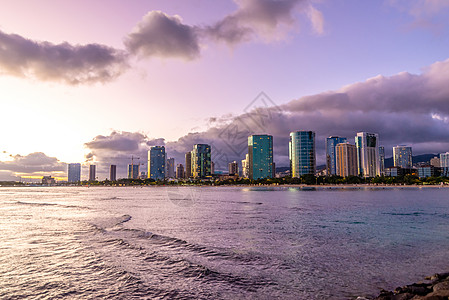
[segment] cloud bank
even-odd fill
[[[68,43],[55,44],[48,42],[39,42],[28,39],[16,34],[8,34],[0,31],[0,74],[10,75],[20,77],[45,81],[51,81],[62,82],[68,84],[80,84],[87,83],[106,82],[114,79],[124,72],[127,68],[127,54],[123,51],[106,46],[97,44],[77,45],[72,45]]]
[[[0,175],[1,176],[0,180],[7,178],[9,180],[19,176],[38,176],[51,175],[55,176],[60,175],[64,176],[64,172],[68,169],[66,163],[60,162],[56,157],[50,157],[45,154],[41,152],[35,152],[24,156],[20,155],[11,155],[12,160],[4,161],[0,161],[0,171],[2,171]]]

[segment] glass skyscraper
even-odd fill
[[[290,133],[289,150],[290,165],[291,173],[292,177],[299,177],[302,175],[310,174],[315,175],[316,164],[315,143],[315,132],[311,131],[299,131]]]
[[[249,169],[249,178],[254,180],[266,178],[272,178],[273,172],[273,137],[270,135],[253,135],[248,138],[248,147]]]
[[[72,164],[68,164],[68,182],[79,182],[81,179],[81,164],[79,163],[70,163]]]
[[[156,180],[163,180],[165,179],[166,169],[166,158],[165,147],[163,146],[152,146],[148,152],[148,178],[150,178]]]
[[[336,146],[341,143],[346,143],[347,141],[346,137],[331,136],[326,139],[326,163],[328,175],[334,175],[337,173],[336,170]]]
[[[360,176],[367,177],[371,177],[380,176],[379,141],[379,137],[377,133],[358,132],[355,138],[355,142],[357,150],[358,166],[358,171]]]
[[[211,166],[211,149],[210,145],[204,144],[196,144],[193,149],[191,153],[191,170],[193,178],[203,178],[210,177],[212,173]]]
[[[394,166],[396,167],[407,168],[411,168],[412,166],[412,148],[407,146],[397,146],[393,147],[393,152]]]
[[[128,179],[138,179],[139,177],[139,165],[137,164],[129,164],[128,167]]]
[[[445,152],[447,153],[441,153],[440,155],[440,159],[441,175],[444,176],[449,177],[449,152]]]

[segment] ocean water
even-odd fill
[[[0,188],[0,299],[47,299],[58,298],[83,299],[352,299],[361,296],[374,296],[382,289],[389,289],[421,280],[428,275],[449,270],[449,189],[441,188],[332,189],[308,191],[285,187],[270,188],[230,187],[94,187],[22,187],[18,188]]]

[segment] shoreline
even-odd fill
[[[439,273],[427,277],[422,281],[401,287],[397,287],[394,291],[390,291],[382,290],[378,296],[373,298],[359,297],[355,300],[422,300],[440,300],[449,299],[449,273]]]
[[[94,184],[76,185],[51,185],[29,184],[25,184],[21,185],[0,185],[0,188],[41,187],[86,187],[90,188],[99,187],[112,187],[116,188],[131,187],[151,187],[155,188],[164,187],[209,187],[213,188],[220,187],[234,187],[257,188],[297,188],[303,190],[322,190],[345,189],[411,189],[444,188],[449,188],[449,184],[427,185],[420,185],[416,184],[412,185],[388,184],[324,184],[318,185],[296,184],[226,184],[220,185],[198,184],[177,184],[155,185],[98,185]]]

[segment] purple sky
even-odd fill
[[[3,1],[0,15],[0,95],[2,111],[0,141],[0,180],[28,176],[53,175],[64,178],[67,162],[98,163],[100,180],[107,176],[103,172],[111,162],[124,166],[131,155],[145,157],[145,152],[152,144],[166,144],[169,155],[181,163],[181,156],[197,142],[212,143],[214,159],[224,167],[228,160],[243,159],[242,141],[247,133],[268,133],[274,136],[277,166],[287,166],[287,140],[289,131],[314,130],[317,134],[318,163],[323,161],[324,137],[331,135],[343,135],[351,140],[357,131],[377,131],[389,155],[394,144],[413,145],[414,154],[449,152],[449,31],[449,2],[444,0],[386,0],[382,1],[336,0],[217,0],[132,1],[45,1]],[[270,115],[262,124],[255,123],[253,109],[259,106]],[[256,98],[263,90],[270,99]],[[124,167],[118,174],[124,176]]]

